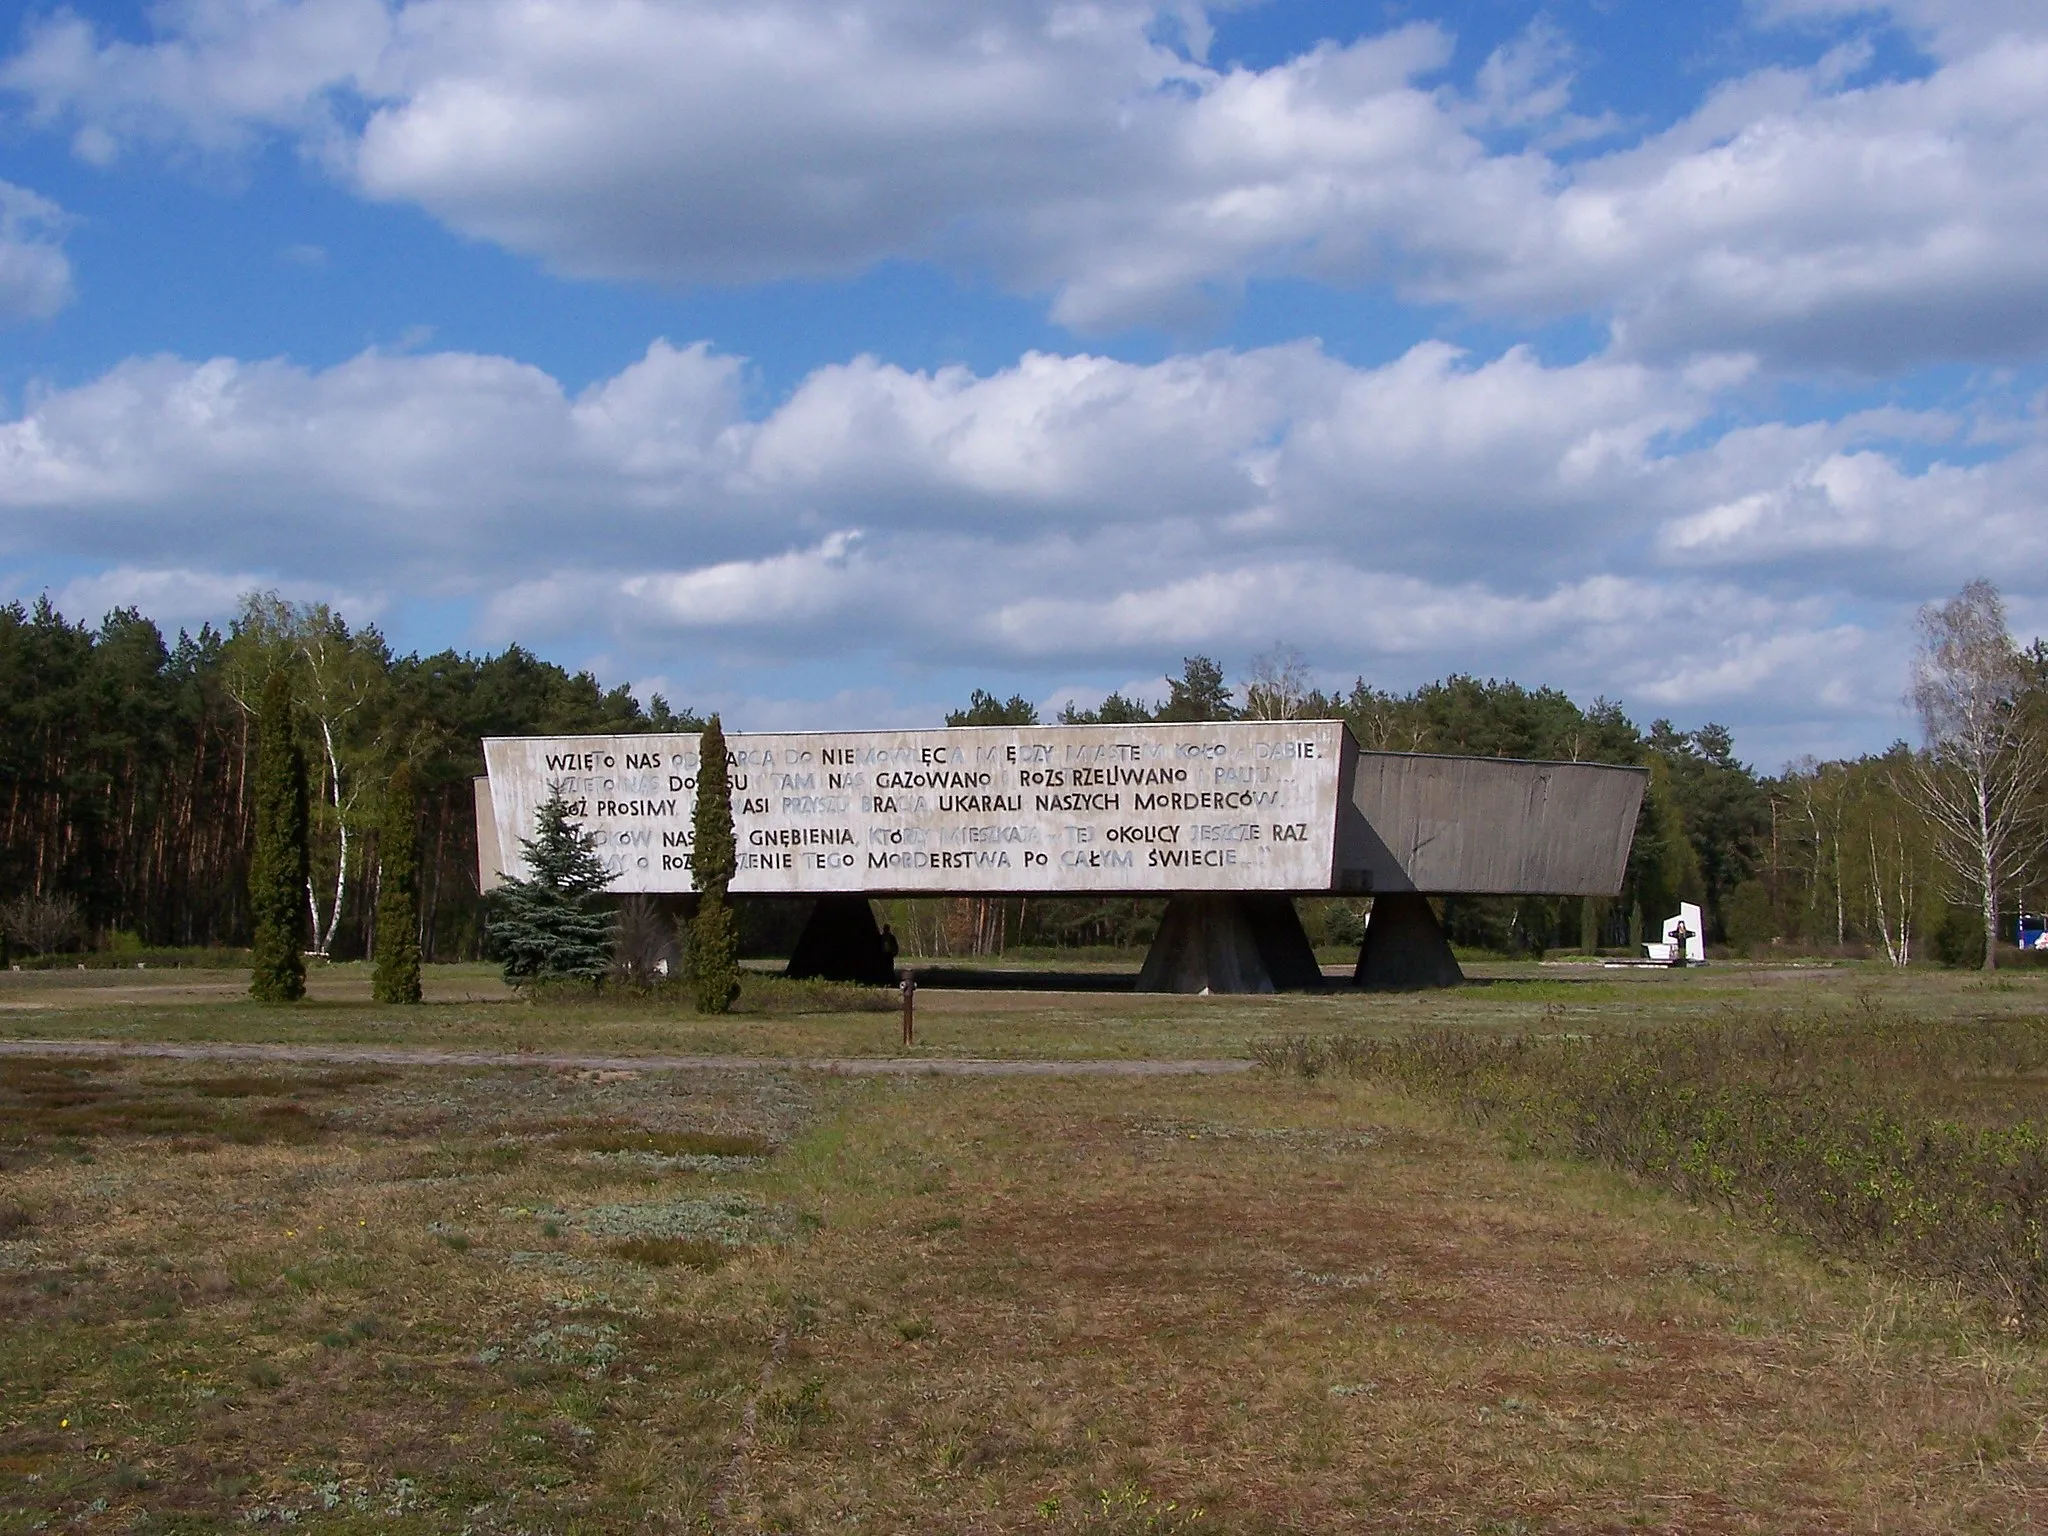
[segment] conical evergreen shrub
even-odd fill
[[[699,893],[698,911],[691,925],[689,956],[692,983],[698,1010],[708,1013],[727,1013],[739,994],[737,933],[726,893],[736,868],[736,847],[731,802],[731,780],[720,718],[714,713],[700,737],[699,763],[693,819],[692,878]]]
[[[417,892],[416,801],[412,771],[409,765],[401,762],[387,782],[385,812],[379,832],[379,877],[376,916],[376,949],[372,999],[386,1004],[418,1004],[422,998]]]
[[[299,1001],[305,994],[304,940],[309,869],[309,811],[306,766],[295,732],[295,706],[289,674],[278,669],[265,682],[259,711],[255,787],[255,842],[249,872],[253,964],[250,995],[258,1001],[273,1003]]]
[[[492,895],[491,940],[509,982],[601,979],[610,965],[613,931],[613,918],[597,901],[611,879],[588,839],[568,818],[567,806],[558,792],[540,808],[535,836],[520,843],[532,877],[528,879],[509,878]]]

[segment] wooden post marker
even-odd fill
[[[914,1044],[914,1002],[916,991],[916,982],[913,975],[906,974],[901,984],[902,1008],[902,1045],[907,1048]]]

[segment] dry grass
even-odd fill
[[[1307,1077],[1333,1072],[1422,1093],[1526,1149],[1603,1163],[1681,1194],[1805,1236],[1831,1252],[1889,1263],[1931,1279],[1959,1284],[2019,1329],[2048,1331],[2048,1135],[2048,1018],[1929,1020],[1890,1014],[1868,1000],[1844,1011],[1730,1010],[1720,1018],[1648,1029],[1503,1033],[1436,1029],[1397,1038],[1288,1035],[1254,1043],[1262,1066]]]
[[[17,1063],[32,1120],[15,1146],[5,1205],[23,1216],[0,1235],[0,1529],[211,1530],[244,1522],[427,1531],[689,1528],[765,1348],[749,1255],[787,1244],[805,1224],[723,1172],[617,1165],[557,1142],[594,1123],[665,1146],[767,1147],[783,1143],[815,1114],[817,1087],[771,1073],[699,1083],[627,1073],[363,1074],[268,1074],[242,1082],[168,1066]],[[191,1133],[195,1119],[294,1099],[321,1106],[310,1135],[252,1141]],[[735,1258],[738,1280],[714,1301],[709,1270]],[[55,1116],[83,1107],[100,1117],[89,1126]]]
[[[760,1528],[1504,1531],[1658,1529],[1706,1531],[2019,1529],[2048,1508],[2048,1467],[2040,1460],[2041,1358],[1941,1294],[1814,1263],[1803,1252],[1578,1168],[1511,1160],[1406,1102],[1367,1089],[1267,1082],[1126,1088],[1069,1086],[1057,1098],[1009,1084],[894,1088],[898,1111],[864,1116],[832,1153],[835,1163],[891,1171],[887,1189],[838,1191],[825,1232],[787,1261],[805,1305],[776,1379],[815,1387],[809,1419],[765,1428],[746,1458],[743,1508]]]
[[[39,1122],[10,1155],[0,1229],[0,1530],[213,1530],[242,1523],[388,1531],[930,1530],[983,1532],[2020,1530],[2048,1510],[2042,1355],[1941,1291],[1883,1279],[1583,1167],[1507,1157],[1497,1142],[1381,1087],[1329,1080],[836,1082],[773,1070],[703,1077],[625,1072],[210,1073],[185,1064],[25,1063],[17,1101],[38,1117],[90,1110],[98,1128]],[[164,1123],[298,1103],[311,1134],[249,1141]]]
[[[172,1138],[178,1151],[188,1151],[221,1143],[306,1142],[318,1136],[326,1122],[321,1112],[307,1102],[334,1092],[333,1078],[352,1081],[363,1074],[324,1074],[297,1082],[281,1078],[204,1078],[143,1088],[90,1062],[0,1059],[0,1166],[56,1142],[77,1152],[89,1139],[112,1136]],[[262,1103],[223,1104],[228,1099],[264,1099]]]

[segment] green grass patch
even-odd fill
[[[897,989],[815,979],[799,979],[743,971],[739,998],[734,1011],[741,1014],[782,1015],[885,1013],[900,1010],[901,998]]]
[[[900,994],[896,988],[812,979],[796,979],[757,970],[742,969],[739,995],[730,1014],[704,1017],[793,1016],[887,1012],[900,1007]],[[554,1009],[602,1008],[644,1014],[698,1016],[690,987],[683,981],[668,981],[649,986],[625,986],[604,982],[563,981],[528,984],[519,993],[532,1005]]]
[[[222,971],[248,968],[251,953],[246,949],[203,947],[154,947],[130,949],[15,957],[10,964],[23,972],[179,969]]]
[[[554,1138],[554,1144],[563,1149],[599,1153],[638,1153],[661,1157],[701,1157],[731,1159],[758,1159],[773,1155],[774,1146],[755,1135],[693,1131],[660,1131],[637,1127],[619,1127],[570,1132]]]

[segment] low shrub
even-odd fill
[[[1982,965],[1985,957],[1985,939],[1982,914],[1976,908],[1952,904],[1945,908],[1930,937],[1930,946],[1934,959],[1951,968],[1975,969]]]
[[[75,941],[84,928],[83,911],[76,898],[66,893],[37,894],[26,893],[0,906],[0,930],[11,943],[41,956],[64,948]]]
[[[2048,1321],[2048,1136],[2037,1081],[2020,1083],[2028,1114],[2006,1123],[1986,1123],[1985,1106],[2009,1106],[2013,1084],[2048,1072],[2048,1020],[1929,1023],[1888,1019],[1868,1009],[1847,1017],[1740,1016],[1667,1030],[1574,1035],[1498,1035],[1436,1031],[1396,1040],[1301,1036],[1254,1042],[1253,1055],[1268,1068],[1310,1076],[1331,1073],[1386,1081],[1433,1096],[1532,1151],[1592,1159],[1809,1237],[1823,1246],[1955,1282],[1996,1306],[2004,1318],[2036,1328]]]

